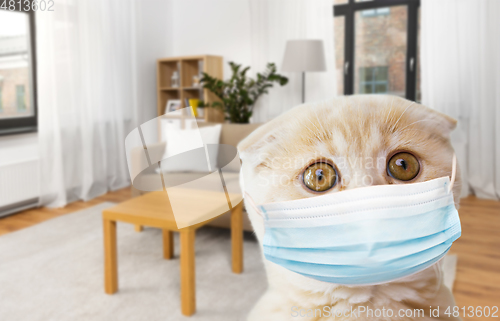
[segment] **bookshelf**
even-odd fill
[[[197,98],[209,103],[214,101],[218,98],[207,89],[202,88],[194,84],[193,77],[200,74],[200,70],[214,77],[223,79],[223,58],[219,56],[202,55],[200,56],[190,56],[167,58],[162,58],[157,61],[157,110],[158,116],[164,115],[166,111],[165,109],[168,101],[177,99],[181,101],[181,108],[187,107],[185,104],[185,99],[192,99]],[[210,122],[224,122],[224,114],[219,110],[214,108],[204,107],[204,118],[198,118]],[[179,75],[179,87],[172,87],[171,77],[176,70]]]

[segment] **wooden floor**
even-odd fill
[[[456,281],[453,292],[455,296],[456,304],[459,308],[472,306],[474,307],[497,306],[499,310],[497,315],[500,319],[500,202],[469,197],[461,200],[459,211],[462,229],[462,236],[455,242],[450,251],[458,257]],[[464,320],[483,320],[487,318],[466,318]]]
[[[480,199],[473,197],[462,199],[459,211],[462,225],[462,237],[452,245],[451,253],[458,254],[458,266],[454,292],[456,303],[459,308],[471,306],[475,307],[496,306],[500,308],[500,202]],[[0,219],[0,235],[25,228],[55,217],[90,207],[105,201],[114,202],[120,202],[131,198],[131,192],[129,187],[115,192],[111,192],[88,202],[76,202],[60,209],[48,209],[44,208],[28,210]],[[465,317],[464,320],[479,320],[483,318],[471,318]]]

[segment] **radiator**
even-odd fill
[[[6,215],[26,208],[32,207],[37,205],[39,194],[39,164],[37,159],[30,160],[3,165],[0,165],[0,216]]]

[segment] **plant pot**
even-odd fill
[[[204,110],[205,116],[205,121],[209,122],[222,123],[225,121],[225,117],[222,111],[219,109],[211,107],[205,107]]]

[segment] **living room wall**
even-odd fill
[[[172,17],[174,16],[172,0],[144,0],[135,2],[135,15],[136,69],[137,116],[136,114],[137,123],[139,124],[156,117],[156,61],[158,58],[171,56],[173,51],[173,26]]]
[[[224,73],[225,77],[229,76],[228,60],[247,65],[251,65],[250,9],[248,0],[173,0],[172,17],[173,38],[172,43],[172,55],[176,56],[202,54],[220,55],[224,57]]]
[[[162,57],[207,54],[224,56],[224,76],[228,77],[230,72],[227,62],[233,61],[246,65],[251,65],[250,12],[248,0],[213,0],[209,1],[201,0],[142,0],[135,3],[136,44],[137,100],[138,111],[137,120],[139,124],[156,117],[156,60]]]

